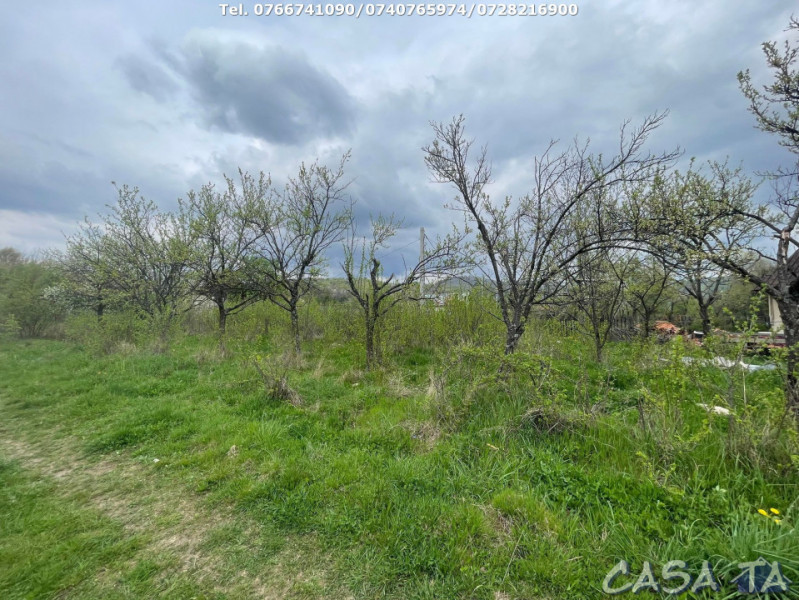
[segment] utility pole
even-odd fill
[[[424,244],[425,240],[424,227],[420,227],[420,262],[424,261]],[[423,300],[424,296],[424,271],[422,271],[420,279],[420,296]]]

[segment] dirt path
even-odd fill
[[[136,460],[126,454],[93,460],[82,456],[70,438],[48,431],[40,439],[26,439],[8,422],[0,426],[0,453],[39,477],[54,480],[57,494],[75,500],[122,525],[125,531],[139,539],[141,546],[127,568],[133,569],[140,560],[158,557],[159,563],[170,565],[158,575],[164,582],[185,577],[209,592],[220,593],[229,598],[346,598],[327,574],[329,564],[311,536],[287,539],[252,519],[226,508],[207,506],[201,498],[158,472],[153,465]],[[104,570],[96,574],[93,588],[111,590],[118,585],[120,571]],[[278,548],[271,553],[265,548]]]

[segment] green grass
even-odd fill
[[[287,381],[303,400],[296,406],[269,396],[248,357],[256,352],[279,372],[286,361],[269,339],[232,339],[227,357],[219,355],[211,338],[186,337],[162,355],[138,349],[107,356],[55,341],[5,342],[0,349],[0,518],[0,598],[188,597],[403,598],[599,598],[603,576],[623,557],[639,572],[643,561],[686,560],[695,575],[702,560],[711,559],[728,595],[738,562],[762,556],[782,562],[786,575],[799,583],[799,537],[793,528],[799,516],[795,437],[767,428],[779,419],[780,377],[777,372],[757,372],[746,376],[682,362],[683,347],[618,344],[609,348],[607,362],[598,365],[582,342],[540,330],[498,379],[499,358],[491,346],[434,348],[430,344],[395,348],[386,341],[391,360],[383,370],[364,374],[358,342],[324,339],[308,342],[305,356],[286,365]],[[732,404],[741,418],[732,427],[727,419],[709,415],[695,403]],[[781,525],[755,512],[762,507],[782,510]]]
[[[87,510],[78,503],[59,498],[53,482],[36,478],[24,471],[14,462],[3,460],[0,464],[0,513],[3,517],[0,539],[0,587],[4,597],[23,598],[51,597],[60,590],[70,590],[105,567],[112,565],[135,553],[138,542],[136,537],[126,538],[121,526],[96,511]]]

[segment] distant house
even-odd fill
[[[775,332],[779,331],[783,331],[784,327],[777,301],[769,295],[768,297],[769,319],[771,330]],[[788,259],[786,266],[791,276],[791,291],[795,291],[799,294],[799,250]],[[777,272],[773,272],[765,277],[765,281],[770,285],[777,287],[779,283]]]

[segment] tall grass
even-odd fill
[[[212,505],[233,507],[242,517],[269,524],[282,536],[314,535],[320,542],[319,552],[334,557],[331,576],[357,597],[422,598],[599,598],[603,576],[622,558],[639,570],[644,561],[686,560],[695,574],[702,560],[712,560],[728,594],[739,562],[762,556],[781,561],[787,576],[798,581],[799,447],[794,430],[780,425],[781,377],[778,370],[748,373],[707,364],[708,352],[677,339],[665,344],[643,340],[611,344],[602,363],[595,362],[590,343],[554,321],[532,321],[516,355],[502,356],[502,327],[491,315],[488,298],[456,299],[442,308],[408,303],[387,316],[381,334],[384,362],[380,369],[365,372],[359,315],[351,304],[307,301],[300,312],[304,338],[302,357],[291,356],[288,318],[274,306],[260,305],[230,318],[226,353],[219,350],[212,317],[195,311],[167,352],[152,354],[146,332],[120,324],[95,331],[87,320],[69,342],[13,342],[0,347],[3,415],[26,437],[65,435],[89,458],[119,454],[147,462],[154,477]],[[783,517],[779,525],[756,510],[777,508]],[[698,405],[730,407],[732,416],[717,415]],[[92,335],[115,341],[95,347]],[[324,591],[310,589],[308,597],[323,597]],[[221,541],[211,551],[226,552]],[[5,504],[7,515],[19,509]]]

